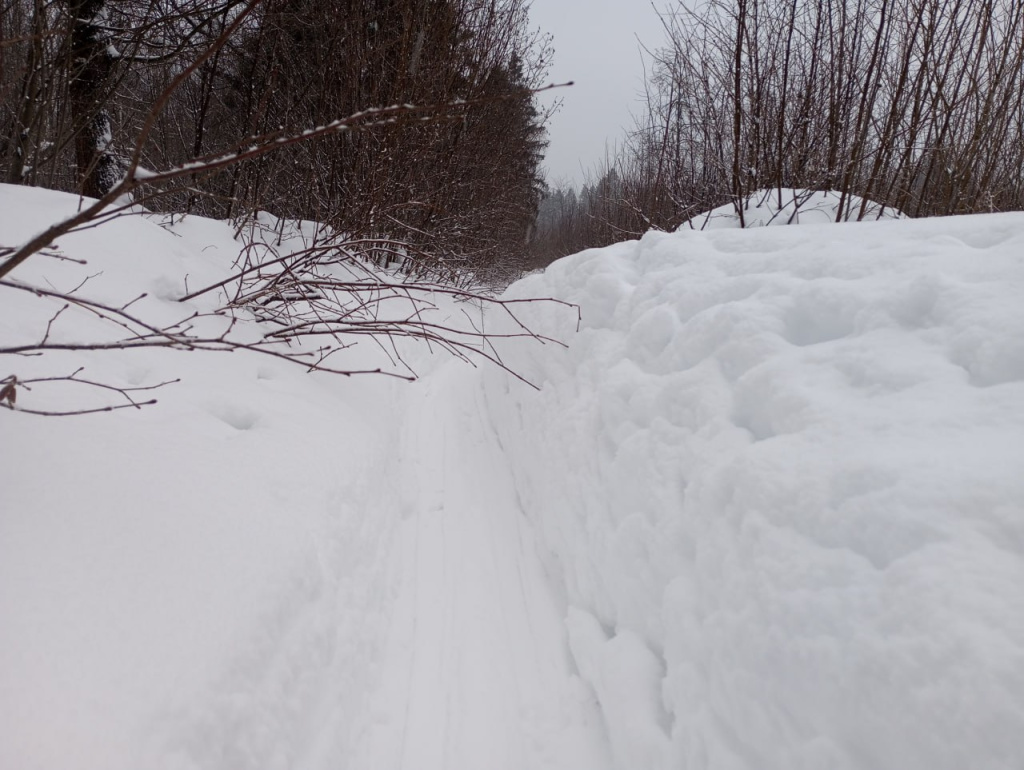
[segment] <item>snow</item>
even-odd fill
[[[87,376],[122,386],[183,379],[155,393],[161,403],[146,409],[52,420],[4,411],[0,479],[0,767],[118,769],[395,767],[442,768],[604,767],[603,734],[591,695],[572,669],[557,602],[537,557],[531,528],[515,504],[493,435],[479,410],[483,395],[471,369],[411,347],[402,353],[419,372],[439,371],[412,389],[392,378],[307,375],[302,368],[257,355],[138,350],[3,361],[23,379],[84,364]],[[225,275],[242,247],[227,225],[193,217],[182,220],[134,216],[59,239],[60,252],[88,262],[84,266],[38,256],[11,274],[18,281],[69,289],[93,274],[81,293],[117,307],[145,293],[132,310],[169,324],[223,302],[212,293],[183,304],[176,299]],[[0,243],[18,243],[78,207],[77,197],[0,185]],[[3,342],[39,340],[54,308],[23,292],[1,288]],[[81,340],[117,333],[70,309],[52,328],[52,339]],[[389,354],[366,342],[344,352],[349,368],[391,367]],[[27,408],[50,394],[37,385],[17,400]],[[449,454],[433,441],[452,420]],[[521,549],[505,551],[511,534],[521,539]],[[446,394],[449,381],[463,398]]]
[[[45,769],[506,768],[829,770],[1016,768],[1024,749],[1024,460],[1024,214],[813,225],[801,212],[800,227],[684,229],[569,257],[511,287],[508,297],[549,296],[579,304],[581,313],[553,304],[518,306],[534,330],[568,344],[504,341],[502,358],[539,391],[494,367],[474,368],[412,346],[401,350],[421,380],[320,375],[259,355],[143,350],[0,358],[0,376],[71,372],[125,386],[182,379],[154,392],[158,406],[66,419],[0,412],[0,767]],[[223,222],[126,216],[60,239],[60,252],[87,265],[36,256],[10,274],[18,282],[69,289],[91,275],[80,294],[119,306],[145,292],[132,311],[167,324],[218,307],[222,296],[178,297],[228,275],[242,246]],[[0,184],[0,246],[13,246],[78,208],[76,197]],[[39,339],[55,307],[26,293],[0,286],[0,345]],[[77,340],[112,334],[85,314],[69,310],[51,329],[55,339]],[[385,351],[365,342],[339,354],[353,370],[389,364]],[[19,406],[53,396],[38,386],[18,395]],[[306,224],[287,230],[297,245],[311,232]],[[439,297],[440,316],[455,319],[460,311]]]
[[[532,530],[518,505],[511,478],[483,410],[483,393],[458,362],[449,362],[425,381],[409,403],[396,467],[409,469],[400,502],[403,519],[392,562],[399,595],[387,641],[382,686],[371,704],[374,721],[366,753],[354,756],[352,767],[465,768],[609,768],[599,716],[583,683],[573,675],[562,626],[564,608],[552,593],[538,556]],[[344,754],[343,742],[323,758]]]
[[[570,638],[575,659],[600,701],[619,768],[1017,768],[1024,745],[1024,559],[1024,306],[1024,214],[935,219],[646,235],[642,240],[572,256],[512,288],[513,296],[555,296],[581,305],[583,329],[565,353],[530,346],[505,355],[509,365],[544,387],[536,394],[500,373],[487,373],[489,403],[527,512],[568,590]],[[575,326],[574,315],[540,307],[528,323],[540,333],[558,336]]]
[[[146,411],[51,420],[5,413],[0,529],[0,608],[5,630],[0,640],[0,767],[271,767],[301,747],[301,727],[319,697],[318,681],[347,647],[371,646],[376,625],[361,579],[384,567],[363,544],[353,548],[345,532],[358,525],[350,490],[358,481],[339,476],[339,466],[356,473],[385,460],[380,443],[338,443],[335,435],[373,435],[374,428],[353,402],[375,403],[375,392],[347,400],[332,393],[349,383],[324,383],[264,358],[141,351],[81,357],[88,375],[126,385],[157,382],[181,376],[185,382],[157,392],[161,404]],[[61,286],[77,284],[68,267],[99,276],[82,289],[112,303],[147,293],[134,309],[171,322],[192,312],[173,303],[187,273],[194,280],[217,275],[210,264],[233,260],[239,250],[226,226],[188,219],[176,235],[138,217],[123,218],[61,241],[62,249],[90,261],[82,268],[42,259],[11,275],[22,280],[34,269]],[[18,191],[23,215],[2,228],[38,229],[39,209],[21,202],[27,197],[45,201],[47,212],[74,205],[74,198],[35,191],[28,197]],[[57,324],[54,333],[72,338],[93,331],[81,322],[70,328]],[[5,309],[19,310],[20,296],[4,296]],[[4,323],[24,324],[26,315],[5,313]],[[4,362],[21,370],[34,361]]]
[[[854,195],[844,196],[835,191],[830,191],[784,188],[772,188],[753,192],[742,199],[743,221],[733,203],[726,204],[702,213],[682,223],[678,229],[734,229],[744,227],[760,227],[799,224],[818,224],[865,220],[898,219],[903,218],[902,213]]]

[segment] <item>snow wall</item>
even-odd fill
[[[505,362],[541,388],[536,392],[496,370],[484,374],[493,423],[513,467],[523,509],[538,529],[551,578],[564,587],[570,644],[577,667],[599,701],[619,768],[787,770],[1019,768],[1024,754],[1024,275],[1024,213],[938,219],[661,233],[569,257],[511,287],[508,297],[550,296],[579,304],[583,321],[577,334],[575,311],[539,304],[524,312],[535,331],[572,342],[570,346],[509,345]]]

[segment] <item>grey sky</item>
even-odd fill
[[[639,95],[642,91],[643,69],[640,42],[653,49],[663,44],[663,31],[658,16],[648,0],[532,0],[531,24],[554,36],[555,57],[550,77],[553,82],[575,81],[573,87],[542,94],[542,103],[546,105],[559,97],[564,103],[549,125],[549,145],[545,165],[549,182],[568,181],[579,183],[605,157],[606,145],[610,151],[632,124],[631,113],[638,113]],[[667,4],[660,0],[658,8]]]

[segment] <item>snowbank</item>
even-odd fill
[[[733,203],[729,203],[698,215],[682,223],[677,230],[731,229],[799,224],[822,224],[838,222],[886,220],[904,218],[900,212],[854,195],[844,197],[836,191],[829,191],[783,188],[771,188],[757,191],[744,198],[742,223]]]
[[[548,569],[565,587],[569,638],[576,664],[600,701],[619,768],[787,770],[1018,768],[1024,751],[1024,289],[1024,213],[943,219],[661,234],[569,257],[511,287],[509,296],[555,296],[581,305],[582,329],[574,335],[575,314],[539,306],[530,318],[536,331],[570,340],[569,348],[509,346],[507,362],[541,387],[539,394],[496,371],[484,376],[493,422],[513,467],[522,504],[549,552]]]
[[[402,409],[390,400],[398,384],[384,378],[350,379],[306,374],[304,369],[265,356],[144,349],[131,352],[49,353],[41,359],[4,356],[2,375],[67,374],[84,364],[86,377],[124,387],[180,379],[180,383],[155,391],[157,406],[69,418],[45,418],[2,411],[0,425],[0,767],[93,770],[295,767],[310,753],[324,724],[360,725],[373,686],[375,657],[387,632],[389,547],[400,520],[394,488],[376,483],[393,454]],[[241,248],[228,225],[194,217],[172,223],[161,217],[131,216],[59,239],[62,252],[88,265],[34,256],[11,279],[68,291],[92,275],[79,294],[120,306],[146,293],[132,308],[142,317],[172,323],[224,301],[214,293],[182,306],[177,297],[227,275]],[[77,197],[43,190],[0,185],[0,244],[14,244],[76,209]],[[55,307],[17,290],[2,290],[0,339],[38,341]],[[103,339],[120,331],[69,310],[52,327],[53,340]],[[371,346],[350,351],[356,367],[376,365]],[[38,386],[18,399],[29,406],[48,394]],[[57,398],[77,399],[81,394],[70,389]],[[324,680],[338,685],[325,693]]]

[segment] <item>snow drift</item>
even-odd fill
[[[798,224],[822,224],[840,222],[887,220],[904,218],[900,212],[854,195],[845,196],[835,191],[830,191],[784,188],[770,188],[756,191],[744,197],[741,204],[743,220],[732,202],[697,215],[682,223],[677,229],[701,230],[769,227]]]
[[[550,552],[549,570],[566,586],[569,639],[577,665],[601,702],[618,768],[895,769],[1018,768],[1024,745],[1024,309],[1024,213],[944,219],[660,234],[567,258],[510,289],[513,296],[555,296],[581,305],[583,326],[566,351],[528,346],[509,354],[512,366],[543,387],[538,394],[493,371],[485,377],[494,424],[514,470],[524,509]],[[539,332],[565,336],[577,320],[546,307],[530,319]]]

